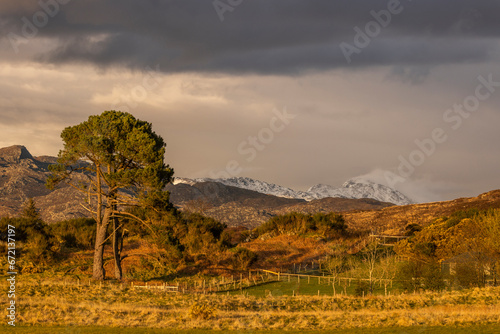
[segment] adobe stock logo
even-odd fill
[[[19,53],[19,45],[27,43],[38,35],[40,29],[44,28],[48,23],[50,19],[55,17],[60,12],[61,6],[67,4],[72,0],[39,0],[38,3],[41,9],[32,15],[31,19],[25,16],[21,18],[22,25],[21,30],[21,35],[11,32],[7,36],[8,39],[15,53]]]
[[[212,3],[217,14],[221,22],[223,22],[225,18],[224,19],[224,14],[227,12],[233,12],[235,8],[242,4],[243,0],[214,0]]]
[[[366,23],[363,30],[357,26],[353,28],[356,33],[353,39],[353,45],[343,41],[339,46],[345,58],[349,64],[353,61],[351,58],[353,54],[360,54],[364,48],[368,47],[373,39],[377,37],[381,33],[383,28],[387,28],[392,21],[393,16],[402,13],[404,8],[401,4],[399,0],[389,0],[387,4],[387,9],[383,9],[377,12],[371,9],[370,14],[374,19]]]
[[[270,119],[268,128],[267,126],[259,130],[256,135],[249,136],[237,146],[237,151],[241,156],[245,156],[246,162],[251,162],[258,156],[258,152],[261,152],[273,142],[276,134],[282,132],[291,122],[296,116],[287,112],[286,107],[281,111],[275,108],[273,111],[274,116]],[[224,170],[217,172],[211,171],[209,174],[211,178],[228,178],[236,176],[242,172],[243,168],[238,160],[231,160],[228,161]]]
[[[145,72],[140,83],[135,86],[126,94],[122,94],[113,101],[111,108],[111,110],[119,110],[125,112],[131,112],[131,110],[137,107],[141,102],[146,101],[148,97],[154,90],[158,88],[163,81],[163,79],[161,75],[160,66],[158,63],[154,69],[149,66],[145,67]]]
[[[394,187],[397,183],[404,182],[415,172],[416,168],[424,164],[426,160],[436,152],[439,145],[447,141],[449,129],[448,131],[441,127],[437,127],[432,130],[427,138],[421,139],[415,139],[414,142],[417,148],[411,151],[407,156],[399,155],[399,165],[397,169],[397,174],[390,172],[385,172],[385,179],[390,187]],[[442,118],[445,123],[449,125],[450,129],[454,131],[458,130],[462,125],[464,120],[469,118],[472,114],[478,110],[482,102],[490,98],[500,86],[500,82],[494,81],[492,73],[485,77],[481,75],[477,77],[479,83],[475,88],[474,93],[467,96],[459,103],[455,103],[452,108],[447,109],[443,114]]]

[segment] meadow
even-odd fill
[[[283,332],[289,334],[300,334],[304,333],[309,334],[317,333],[326,334],[420,334],[424,333],[445,334],[464,334],[475,333],[490,334],[499,333],[499,329],[497,325],[472,325],[474,326],[460,327],[455,326],[445,327],[419,327],[371,328],[323,330],[302,330],[298,331],[294,330],[287,331],[271,330],[236,330],[224,331],[224,333],[233,334],[241,334],[245,333],[260,334],[278,333]],[[177,334],[199,334],[216,333],[221,331],[203,330],[194,329],[188,330],[160,329],[144,328],[124,328],[94,327],[16,327],[16,332],[24,334],[53,334],[57,333],[64,334],[94,334],[98,333],[115,334],[162,334],[166,333]],[[7,332],[9,328],[0,326],[0,330]]]
[[[25,333],[205,333],[213,331],[239,333],[247,332],[256,333],[276,332],[303,333],[307,331],[314,333],[456,333],[464,332],[500,333],[500,288],[479,288],[437,293],[431,292],[385,296],[381,295],[362,297],[349,296],[281,295],[253,296],[247,293],[239,294],[176,294],[153,290],[133,288],[129,285],[106,282],[105,284],[75,284],[58,277],[44,278],[39,275],[20,275],[15,300],[19,304],[16,332]],[[280,286],[268,286],[267,290],[277,290]],[[7,297],[2,295],[2,303],[7,303]],[[286,291],[287,287],[283,285],[282,290]]]

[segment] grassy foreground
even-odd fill
[[[452,292],[370,297],[332,296],[277,296],[262,298],[252,296],[200,295],[176,295],[157,291],[134,289],[119,285],[66,285],[59,281],[21,280],[16,288],[17,307],[16,332],[39,333],[176,333],[174,330],[184,330],[177,333],[205,333],[208,329],[235,333],[276,331],[280,332],[284,330],[317,333],[358,333],[459,333],[460,328],[474,326],[467,329],[467,333],[500,333],[500,288],[475,289]],[[1,297],[2,304],[7,305],[7,295]]]
[[[374,328],[368,329],[362,328],[355,329],[317,330],[284,331],[276,330],[272,331],[260,330],[255,331],[247,330],[226,331],[223,333],[232,334],[248,333],[257,334],[276,333],[283,332],[289,334],[300,334],[304,333],[309,334],[317,333],[328,334],[420,334],[424,333],[443,334],[469,334],[474,333],[491,334],[500,333],[500,325],[492,324],[494,325],[476,325],[464,327],[448,326],[450,327],[427,327],[423,326],[413,327],[381,328]],[[161,329],[135,328],[119,328],[97,327],[16,327],[15,333],[38,334],[54,334],[58,333],[65,334],[89,334],[94,333],[117,334],[162,334],[166,333],[177,334],[205,334],[217,332],[209,330],[183,330]],[[8,333],[12,328],[0,326],[0,331]]]

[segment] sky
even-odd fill
[[[0,3],[0,147],[22,144],[34,155],[56,155],[64,147],[59,135],[65,127],[78,124],[106,110],[121,110],[153,124],[153,128],[167,143],[166,161],[181,178],[246,176],[303,191],[318,183],[339,186],[352,177],[390,185],[419,203],[474,196],[500,187],[498,144],[500,140],[500,2],[488,0],[388,0],[214,0],[7,0]]]

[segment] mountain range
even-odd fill
[[[410,204],[411,200],[400,193],[382,185],[367,181],[353,179],[346,182],[340,188],[324,185],[317,185],[304,192],[297,191],[274,184],[242,177],[226,179],[189,179],[176,177],[166,188],[170,193],[170,201],[181,210],[200,213],[214,218],[230,226],[256,227],[276,215],[292,212],[314,213],[319,212],[343,212],[349,225],[358,229],[374,228],[388,231],[400,229],[410,222],[428,222],[436,217],[472,207],[500,207],[500,189],[475,197],[444,202]],[[66,219],[89,216],[82,206],[83,199],[79,193],[69,186],[61,185],[52,192],[45,187],[45,182],[50,173],[47,166],[56,162],[56,158],[47,156],[33,157],[24,146],[17,145],[0,149],[0,217],[18,215],[24,201],[33,197],[43,219],[49,223]]]
[[[335,187],[328,185],[319,184],[312,187],[305,191],[298,191],[278,185],[245,177],[219,178],[220,179],[200,178],[194,179],[180,178],[176,177],[173,182],[173,185],[182,183],[191,185],[202,182],[215,182],[234,187],[255,191],[261,193],[285,198],[302,199],[309,201],[311,200],[331,197],[338,198],[354,199],[369,198],[398,205],[403,205],[412,204],[413,201],[400,192],[383,185],[366,180],[356,179],[347,180],[341,187]]]
[[[173,204],[182,209],[206,213],[230,225],[241,225],[252,227],[265,221],[275,214],[275,210],[325,197],[318,193],[297,191],[266,182],[241,177],[228,179],[195,179],[177,178],[165,188],[171,192],[171,200]],[[51,222],[65,219],[88,216],[86,212],[81,205],[82,198],[79,192],[68,186],[63,184],[53,191],[48,190],[45,186],[45,182],[50,173],[47,166],[56,162],[57,158],[47,156],[33,157],[26,147],[18,145],[0,149],[0,216],[14,215],[18,214],[23,202],[30,198],[34,198],[44,220]],[[366,199],[361,200],[351,199],[340,191],[338,197],[324,202],[329,204],[323,209],[329,211],[344,211],[354,209],[372,209],[389,206],[394,204]],[[385,192],[379,191],[376,195],[381,198],[395,196],[390,190],[384,188]],[[359,189],[370,188],[369,184],[358,184]],[[355,189],[357,185],[351,185],[350,189]]]

